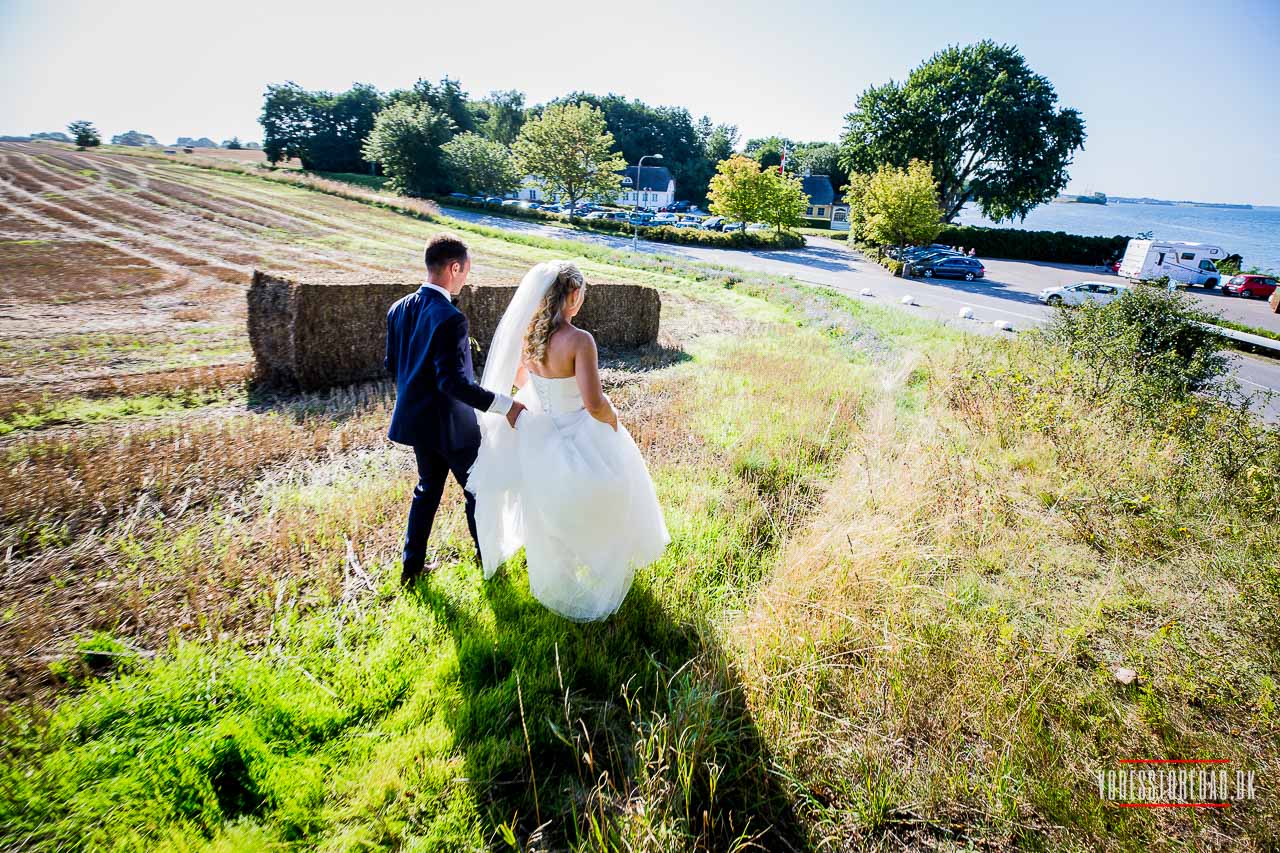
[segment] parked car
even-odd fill
[[[721,230],[726,233],[741,231],[745,231],[745,223],[738,221],[734,221],[732,222],[727,222],[723,224]]]
[[[1240,296],[1246,298],[1268,298],[1275,290],[1277,286],[1277,276],[1254,274],[1242,274],[1232,277],[1223,287],[1223,292]]]
[[[641,212],[630,214],[627,219],[628,222],[637,225],[646,227],[654,224],[654,215],[649,213]]]
[[[660,212],[653,217],[651,225],[655,226],[670,225],[674,226],[678,222],[678,218],[674,213],[668,212]]]
[[[523,203],[518,199],[506,199],[502,201],[502,205],[507,207],[514,206],[519,206]]]
[[[527,200],[520,202],[520,206],[525,209],[533,210],[537,210],[541,208],[541,206],[538,202],[530,200]]]
[[[698,217],[690,216],[686,216],[679,219],[676,224],[676,228],[700,228],[701,224],[701,219]]]
[[[746,227],[746,231],[751,232],[761,232],[773,230],[773,226],[763,223],[756,222],[750,224]]]
[[[494,196],[490,196],[485,198],[485,202],[489,204],[501,205],[505,202],[502,198]]]
[[[453,192],[449,194],[450,198],[465,200],[469,199],[468,198],[467,194],[460,192]]]
[[[704,230],[717,231],[723,227],[725,221],[723,217],[717,216],[712,216],[705,219],[701,222],[699,227]]]
[[[468,198],[469,201],[477,203],[484,203],[487,199],[483,196],[472,196]]]
[[[1092,282],[1080,282],[1078,283],[1042,289],[1038,297],[1041,302],[1051,305],[1077,306],[1089,302],[1105,304],[1118,298],[1128,290],[1128,285],[1114,283]]]
[[[667,208],[669,211],[678,213],[682,212],[686,212],[690,210],[690,203],[687,201],[676,201]]]
[[[912,264],[914,275],[922,275],[926,278],[955,278],[970,281],[984,277],[985,270],[981,262],[974,258],[970,258],[958,255],[944,255],[933,259]]]
[[[551,205],[546,205],[541,208],[544,212],[555,213],[559,213],[563,212],[562,207],[558,204],[549,204]]]
[[[603,211],[595,211],[588,213],[585,217],[585,219],[595,221],[608,219],[609,217],[608,213]]]

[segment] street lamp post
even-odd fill
[[[638,239],[639,209],[641,174],[641,167],[645,159],[664,159],[661,153],[656,154],[645,155],[640,158],[637,164],[637,173],[633,189],[636,195],[635,205],[633,207],[633,251],[638,250]]]

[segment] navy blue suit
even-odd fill
[[[405,572],[416,573],[423,568],[430,531],[449,471],[464,489],[468,527],[475,541],[474,497],[465,491],[467,475],[481,443],[476,410],[486,411],[494,402],[494,394],[475,383],[466,317],[442,294],[425,285],[392,305],[387,316],[387,342],[385,366],[397,385],[397,395],[388,433],[389,440],[414,447],[419,476],[410,510],[403,552]]]

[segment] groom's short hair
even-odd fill
[[[468,256],[468,248],[462,240],[453,234],[445,233],[433,236],[427,243],[425,251],[425,263],[428,270],[433,271],[438,270],[453,262],[464,263]]]

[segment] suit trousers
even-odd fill
[[[403,566],[414,571],[420,571],[425,563],[427,544],[449,472],[464,490],[466,520],[478,555],[479,549],[475,518],[475,497],[465,490],[468,473],[477,456],[479,446],[470,446],[444,451],[432,447],[414,446],[414,451],[420,480],[414,490],[404,542]]]

